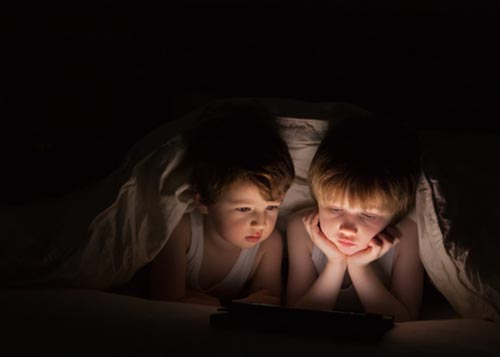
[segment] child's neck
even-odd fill
[[[204,238],[205,248],[211,249],[222,252],[232,252],[236,253],[241,251],[241,248],[228,241],[218,234],[215,230],[211,228],[210,224],[205,223],[204,228]]]

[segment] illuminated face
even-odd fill
[[[333,201],[324,205],[320,204],[318,207],[319,213],[319,220],[321,229],[328,239],[332,241],[343,254],[351,255],[367,248],[368,242],[387,226],[390,222],[393,216],[391,212],[376,208],[364,209],[349,206],[347,202],[337,202]]]
[[[200,205],[199,208],[201,213],[205,214],[205,221],[206,223],[205,232],[208,239],[221,239],[230,243],[240,248],[249,248],[262,241],[268,238],[274,229],[278,217],[280,201],[267,201],[264,199],[256,186],[248,181],[238,180],[224,191],[217,202],[208,206]]]

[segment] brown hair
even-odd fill
[[[202,120],[197,127],[186,136],[187,142],[187,149],[186,158],[192,165],[191,183],[194,191],[200,195],[203,204],[214,204],[223,192],[233,183],[238,180],[244,180],[255,184],[264,198],[269,201],[282,200],[292,181],[295,174],[293,163],[286,143],[279,134],[278,128],[275,117],[256,101],[234,101],[226,103],[218,103],[205,111]]]

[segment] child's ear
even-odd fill
[[[201,198],[200,194],[198,192],[196,195],[195,193],[195,198],[196,206],[198,210],[201,214],[206,214],[208,213],[208,209],[207,205],[203,204]]]

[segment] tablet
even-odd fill
[[[350,339],[360,342],[376,342],[390,329],[394,326],[394,320],[392,316],[370,313],[349,312],[334,310],[318,310],[297,308],[259,303],[253,303],[229,300],[221,300],[221,307],[217,312],[210,315],[210,323],[213,327],[251,330],[256,332],[273,333],[282,333],[292,335],[302,335],[333,338]]]

